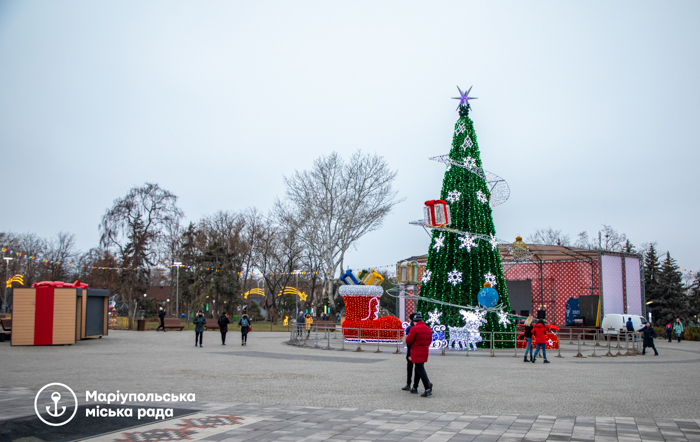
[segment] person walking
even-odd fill
[[[160,319],[160,324],[156,331],[158,331],[162,328],[165,333],[166,331],[164,326],[165,312],[164,310],[161,306],[158,313],[159,321]]]
[[[247,346],[247,336],[251,328],[251,320],[247,314],[247,310],[243,310],[243,314],[239,320],[238,324],[241,329],[241,340],[242,338],[241,345],[243,346]]]
[[[299,312],[298,316],[296,320],[297,326],[297,336],[301,338],[303,336],[303,332],[304,324],[305,320],[303,312]]]
[[[195,348],[197,345],[197,341],[199,341],[199,346],[202,347],[203,334],[206,321],[202,310],[199,310],[197,314],[193,320],[193,324],[195,325],[195,331],[196,335],[195,340]]]
[[[628,321],[626,323],[626,334],[625,338],[627,341],[628,337],[628,336],[632,335],[636,330],[635,330],[631,317],[628,317]]]
[[[546,345],[547,341],[546,334],[546,330],[544,324],[544,320],[540,319],[533,329],[532,332],[536,342],[536,349],[531,361],[533,363],[535,363],[535,360],[541,348],[544,359],[544,363],[549,363],[546,357]]]
[[[228,325],[230,321],[228,313],[224,312],[222,312],[222,313],[218,320],[218,324],[220,328],[221,337],[222,341],[222,345],[225,345],[226,333],[227,335],[228,329]]]
[[[673,331],[674,333],[677,337],[677,342],[680,343],[681,341],[681,335],[684,330],[683,324],[681,322],[679,318],[675,318],[677,319],[673,325]]]
[[[668,342],[672,342],[673,330],[671,323],[668,323],[666,327],[666,334],[668,341]]]
[[[309,339],[311,328],[312,323],[313,325],[313,319],[310,314],[307,313],[305,319],[306,334],[306,338]]]
[[[414,368],[414,364],[411,360],[411,346],[407,344],[407,353],[406,357],[407,365],[407,382],[406,386],[401,389],[405,391],[411,391],[411,386],[412,376]],[[405,335],[408,336],[413,326],[415,325],[414,320],[415,313],[411,313],[409,316],[409,324],[405,331]]]
[[[643,334],[643,348],[642,355],[644,355],[647,347],[649,347],[653,349],[655,353],[655,356],[658,356],[658,352],[654,344],[655,331],[650,322],[646,322],[645,326],[636,332]]]
[[[413,387],[410,392],[416,395],[419,381],[422,381],[425,390],[421,397],[427,397],[432,395],[433,384],[429,381],[424,364],[427,362],[429,354],[429,347],[432,341],[432,331],[424,322],[420,312],[416,312],[413,319],[414,325],[406,338],[406,342],[411,348],[411,355],[409,358],[415,365],[415,373]]]
[[[533,345],[532,341],[533,335],[532,336],[533,324],[534,317],[530,314],[523,324],[524,328],[524,337],[526,341],[525,353],[524,358],[524,362],[534,361],[533,352]],[[530,360],[528,360],[528,351],[530,355]]]

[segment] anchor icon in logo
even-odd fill
[[[34,399],[34,409],[38,418],[45,424],[51,426],[56,427],[65,425],[73,419],[78,411],[78,399],[74,391],[66,385],[61,383],[50,383],[41,388],[37,393]],[[53,403],[52,405],[45,406],[46,414],[42,415],[39,410],[44,408],[45,405],[39,406],[40,401],[44,403],[49,402],[42,398],[42,393],[50,386],[54,391],[50,393],[50,398]],[[56,389],[65,390],[63,393],[59,393]],[[58,406],[60,401],[66,405]],[[45,396],[49,396],[49,392],[46,392]],[[72,407],[72,413],[69,411]],[[49,420],[45,419],[46,416]]]
[[[59,414],[58,409],[58,403],[61,398],[61,394],[57,392],[54,392],[51,394],[51,398],[54,403],[54,412],[52,413],[50,409],[50,406],[46,406],[47,413],[51,416],[54,417],[59,417],[64,414],[66,410],[66,406],[62,406],[62,410]]]

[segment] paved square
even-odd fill
[[[251,333],[248,346],[241,347],[236,334],[229,333],[228,344],[222,347],[218,332],[205,332],[204,348],[194,348],[194,332],[145,332],[111,331],[109,336],[64,347],[20,347],[0,346],[1,385],[0,424],[5,420],[33,414],[34,395],[45,383],[62,382],[73,388],[83,401],[86,391],[134,393],[196,393],[196,401],[171,406],[198,410],[210,416],[233,415],[243,420],[233,428],[210,429],[189,439],[226,440],[480,440],[588,440],[593,441],[700,440],[700,409],[698,369],[700,358],[700,343],[656,341],[660,355],[576,359],[576,346],[562,342],[562,358],[556,358],[556,351],[548,354],[551,364],[523,363],[521,349],[515,359],[512,350],[500,350],[491,358],[487,349],[475,353],[449,352],[444,356],[432,353],[426,368],[435,387],[433,397],[424,398],[399,390],[405,383],[405,356],[394,354],[396,347],[381,347],[381,353],[374,353],[376,346],[363,346],[365,352],[353,352],[355,345],[346,344],[347,351],[300,348],[283,344],[290,336],[285,333]],[[330,338],[331,347],[340,348],[342,340]],[[582,352],[588,356],[593,350],[588,344]],[[117,440],[124,434],[100,439]]]

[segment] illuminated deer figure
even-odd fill
[[[478,343],[482,342],[482,338],[479,331],[480,327],[487,322],[484,316],[486,312],[478,310],[472,311],[467,311],[461,308],[460,313],[466,325],[461,328],[449,326],[449,339],[447,347],[456,349],[461,350],[468,350],[471,344],[472,351],[476,351]]]

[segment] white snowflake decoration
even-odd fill
[[[473,147],[473,143],[469,136],[466,136],[461,146],[465,151],[469,148]]]
[[[447,282],[455,286],[462,282],[462,272],[460,272],[455,269],[451,272],[448,272],[448,275]]]
[[[498,245],[498,241],[494,234],[490,234],[489,244],[490,243],[492,247],[492,250],[496,250],[496,249]]]
[[[485,282],[490,284],[492,286],[490,287],[495,287],[497,285],[496,280],[496,276],[494,275],[490,272],[488,272],[488,273],[484,275]]]
[[[432,271],[428,270],[425,270],[421,279],[421,282],[424,283],[428,283],[430,280],[432,276]]]
[[[473,169],[476,168],[476,160],[473,158],[469,156],[463,160],[464,162],[464,166],[469,169]]]
[[[499,320],[498,322],[505,327],[506,326],[510,324],[512,322],[508,319],[508,315],[502,311],[501,311],[499,312],[498,313]]]
[[[444,248],[444,243],[445,237],[441,234],[439,237],[435,238],[435,242],[433,246],[433,250],[434,248],[438,253],[443,246]]]
[[[479,191],[476,192],[477,199],[482,203],[484,203],[484,204],[488,202],[488,198],[487,197],[484,193],[479,190]]]
[[[448,191],[448,195],[446,199],[451,203],[453,203],[459,201],[461,196],[461,192],[457,191],[458,190],[454,190],[449,192]]]
[[[426,323],[430,324],[431,329],[433,325],[440,325],[440,318],[442,314],[442,312],[438,312],[438,308],[435,308],[434,312],[428,312],[429,317]]]
[[[459,134],[466,132],[466,127],[464,123],[462,122],[460,122],[460,123],[455,131],[456,136],[457,135],[461,135]]]
[[[551,347],[555,346],[554,345],[554,341],[551,339],[548,340],[548,345]]]
[[[461,243],[459,247],[460,249],[464,248],[468,251],[466,252],[471,252],[471,248],[474,247],[478,247],[478,246],[475,240],[476,240],[476,236],[470,236],[468,233],[463,236],[459,236],[458,238],[461,242]]]

